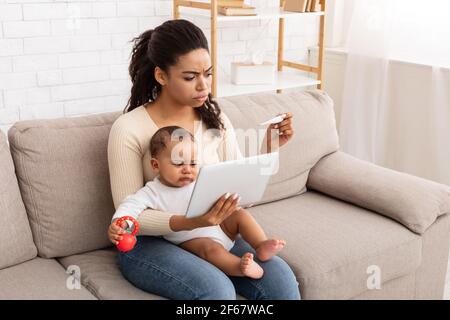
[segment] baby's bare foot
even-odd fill
[[[246,253],[242,256],[241,261],[240,268],[243,274],[248,277],[255,279],[260,279],[263,275],[264,271],[253,259],[253,254],[251,253]]]
[[[270,239],[261,243],[257,249],[256,248],[256,253],[259,260],[263,261],[267,261],[275,255],[285,247],[286,241],[284,240]]]

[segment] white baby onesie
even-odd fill
[[[183,187],[170,187],[165,185],[160,182],[159,177],[155,177],[152,181],[147,182],[145,186],[132,195],[125,198],[116,211],[112,219],[119,218],[125,216],[133,216],[136,220],[141,212],[149,208],[177,214],[185,215],[194,186],[195,182]],[[220,226],[210,226],[187,231],[173,232],[162,236],[167,240],[177,245],[190,239],[205,237],[209,238],[223,245],[223,247],[229,251],[235,244],[223,231]]]

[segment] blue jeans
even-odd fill
[[[213,265],[191,253],[159,237],[139,236],[135,247],[132,251],[125,253],[118,253],[119,266],[124,277],[135,286],[147,292],[153,293],[167,298],[181,300],[236,300],[236,292],[250,300],[268,299],[273,300],[296,300],[300,299],[298,283],[292,271],[285,261],[277,256],[266,262],[259,262],[264,271],[264,276],[260,279],[256,280],[245,277],[229,277]],[[240,257],[246,252],[255,253],[248,243],[237,237],[235,246],[231,249],[232,253]]]

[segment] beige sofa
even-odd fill
[[[294,114],[296,135],[282,150],[279,171],[271,180],[262,204],[249,209],[269,235],[286,238],[287,245],[280,255],[290,264],[300,284],[303,299],[441,299],[443,294],[449,247],[450,187],[361,161],[339,150],[332,101],[325,93],[318,91],[296,91],[278,95],[268,94],[219,99],[222,108],[234,125],[238,135],[279,112],[290,111]],[[107,142],[111,125],[121,113],[117,112],[74,118],[18,122],[10,129],[8,146],[5,135],[0,136],[0,299],[164,299],[142,291],[125,280],[118,267],[115,248],[108,241],[106,231],[114,211],[109,182],[107,155]]]

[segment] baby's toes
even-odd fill
[[[251,262],[251,261],[253,258],[253,254],[251,253],[247,253],[243,255],[243,261],[247,262],[247,263]]]
[[[278,240],[276,246],[278,248],[283,248],[285,245],[287,243],[283,240]]]
[[[247,253],[243,255],[241,259],[241,263],[243,266],[247,266],[248,265],[252,262],[253,258],[253,255],[251,253]]]

